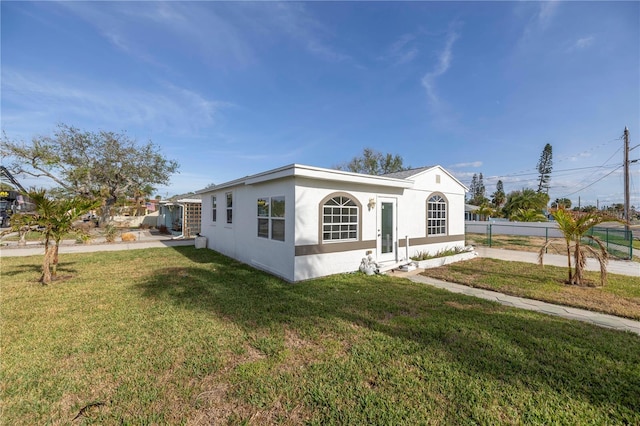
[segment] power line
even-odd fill
[[[586,186],[585,186],[578,190],[568,194],[565,195],[561,198],[566,198],[592,186],[598,182],[602,180],[612,174],[616,171],[623,167],[623,165],[619,165],[614,169],[610,172],[598,179]]]

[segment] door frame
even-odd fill
[[[376,232],[376,253],[378,262],[384,262],[397,261],[398,257],[397,251],[398,249],[398,218],[397,209],[398,201],[396,197],[387,197],[379,196],[377,199],[377,209]],[[391,205],[392,209],[392,237],[390,243],[389,241],[391,251],[383,253],[382,217],[383,206]]]

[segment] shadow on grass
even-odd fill
[[[42,271],[42,258],[39,258],[37,262],[31,263],[24,263],[16,265],[9,269],[4,268],[2,271],[2,276],[5,277],[17,276],[24,273],[33,273],[36,278],[39,278]],[[58,274],[73,273],[78,273],[77,269],[70,267],[76,263],[74,262],[59,262],[57,268]]]
[[[175,250],[198,265],[162,268],[136,287],[144,296],[190,309],[201,310],[239,325],[249,333],[260,330],[270,333],[281,333],[284,328],[311,329],[318,327],[329,329],[337,323],[354,324],[374,333],[367,338],[375,339],[375,333],[381,333],[398,342],[387,349],[392,352],[400,345],[403,355],[411,354],[422,358],[438,354],[461,371],[515,387],[525,386],[533,392],[542,388],[608,408],[602,409],[632,416],[640,406],[640,368],[640,339],[634,335],[612,331],[573,321],[518,310],[389,277],[348,274],[290,284],[209,250],[196,250],[190,247],[180,247]]]

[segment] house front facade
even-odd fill
[[[376,263],[391,265],[405,261],[420,252],[435,253],[442,250],[464,246],[464,206],[465,186],[440,166],[427,167],[381,176],[374,176],[294,164],[221,184],[198,193],[202,196],[202,219],[200,235],[207,237],[207,247],[233,258],[293,282],[339,273],[357,271],[363,258],[371,256]]]

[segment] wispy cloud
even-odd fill
[[[436,89],[436,80],[447,72],[450,68],[453,57],[453,45],[459,36],[457,32],[449,32],[447,36],[443,50],[439,53],[437,61],[433,69],[424,75],[421,81],[422,85],[426,90],[429,101],[432,106],[438,106],[440,102]]]
[[[187,48],[211,66],[250,66],[257,60],[266,40],[285,38],[301,47],[311,54],[328,61],[339,62],[352,59],[329,42],[335,35],[322,23],[313,17],[302,3],[245,3],[241,5],[209,2],[190,2],[186,4],[179,2],[119,2],[116,7],[108,3],[97,6],[80,2],[67,2],[62,4],[79,17],[95,27],[100,34],[117,48],[137,59],[159,65],[161,53],[156,49],[161,40],[149,40],[145,34],[158,34],[168,39],[164,49],[178,49]]]
[[[559,4],[558,0],[554,0],[550,1],[543,1],[539,3],[540,7],[537,14],[535,18],[535,24],[539,26],[540,28],[545,29],[549,26],[555,15]]]
[[[593,45],[594,40],[595,42],[595,37],[593,36],[586,36],[588,37],[583,37],[578,39],[571,43],[570,44],[568,48],[566,50],[567,52],[571,52],[585,49]]]
[[[448,166],[450,168],[463,168],[470,167],[477,168],[482,166],[484,162],[480,161],[475,161],[473,162],[468,162],[458,163]]]
[[[251,13],[250,19],[271,34],[284,34],[293,42],[297,43],[310,53],[325,60],[332,62],[341,62],[354,59],[330,42],[336,36],[327,26],[318,20],[309,12],[304,3],[285,2],[265,4],[256,4],[256,9],[249,9]]]
[[[157,50],[157,45],[162,44],[164,49],[181,49],[186,46],[208,64],[246,65],[251,63],[254,53],[237,28],[228,19],[206,4],[191,3],[187,6],[178,2],[130,2],[102,3],[64,2],[59,4],[89,24],[94,26],[97,32],[118,49],[138,60],[165,67],[159,58],[161,54]],[[154,34],[167,39],[149,39],[147,34]]]
[[[386,49],[385,53],[379,56],[378,60],[391,62],[394,66],[405,64],[411,62],[417,57],[419,50],[413,42],[416,40],[416,35],[412,34],[403,34],[399,39],[395,41]]]
[[[21,120],[25,122],[35,117],[48,128],[62,119],[72,125],[76,119],[117,130],[129,125],[139,126],[173,134],[188,134],[197,133],[199,129],[212,126],[220,109],[229,105],[223,102],[210,100],[201,94],[169,83],[159,82],[157,91],[144,90],[128,87],[113,86],[78,80],[53,78],[49,76],[20,72],[5,68],[2,71],[3,102],[11,103],[17,121]],[[19,118],[21,110],[30,114]],[[13,122],[14,127],[23,127],[17,122]]]
[[[546,31],[551,25],[557,13],[560,3],[560,2],[556,0],[550,1],[543,1],[532,3],[525,2],[517,4],[515,12],[520,13],[524,7],[528,13],[532,4],[536,9],[532,14],[528,14],[528,20],[524,27],[519,43],[521,45],[526,44],[535,39],[540,34]]]

